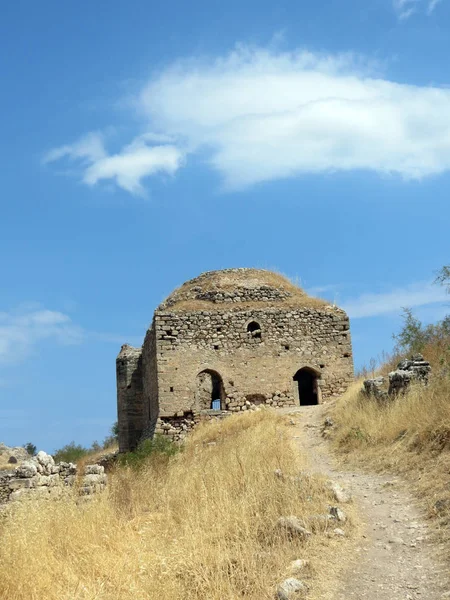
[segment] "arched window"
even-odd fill
[[[320,375],[318,374],[312,369],[308,367],[304,367],[297,371],[293,378],[296,383],[296,391],[298,394],[298,399],[301,406],[319,404],[320,398],[320,391],[318,383]]]
[[[225,399],[226,397],[222,377],[215,371],[208,369],[201,372],[197,375],[196,388],[196,404],[200,410],[211,409],[218,410],[225,409]]]
[[[253,339],[261,340],[262,334],[260,324],[255,321],[251,321],[247,326],[247,332],[250,338]]]

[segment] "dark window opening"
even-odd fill
[[[317,405],[319,402],[319,398],[318,377],[312,369],[305,367],[296,372],[293,378],[297,384],[298,390],[298,396],[300,405],[303,406]]]
[[[218,350],[219,349],[219,345],[215,345],[213,346],[214,350]]]
[[[197,377],[197,381],[196,402],[199,409],[203,410],[207,409],[220,410],[225,407],[225,402],[226,396],[221,376],[217,372],[210,370],[204,370]]]
[[[260,326],[257,322],[253,321],[247,325],[247,331],[252,339],[261,339],[261,328]]]
[[[351,356],[350,353],[344,353],[343,356],[345,358],[349,358]]]
[[[222,330],[222,328],[221,327],[217,327],[217,332],[221,332]]]
[[[287,350],[291,349],[290,348],[290,346],[288,345],[284,345],[284,349]]]
[[[174,392],[174,387],[171,386],[170,388],[170,392]]]
[[[170,329],[168,330],[166,330],[166,335],[170,335],[171,337],[172,333],[172,330]]]
[[[326,366],[323,364],[321,364],[318,366],[322,369]]]

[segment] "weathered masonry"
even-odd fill
[[[279,274],[259,269],[228,269],[205,273],[179,287],[158,307],[141,349],[124,344],[117,358],[118,419],[120,452],[133,449],[142,437],[152,436],[155,431],[165,433],[178,440],[202,418],[210,418],[218,414],[250,409],[261,403],[275,406],[316,404],[327,398],[343,393],[353,378],[353,362],[348,317],[344,311],[321,300],[309,297],[304,291]]]

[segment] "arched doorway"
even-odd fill
[[[196,403],[199,409],[202,410],[212,409],[217,410],[225,409],[225,393],[222,378],[216,371],[207,369],[197,374],[196,387]]]
[[[296,383],[296,394],[301,406],[317,405],[320,401],[320,391],[318,383],[319,376],[312,368],[304,367],[296,372],[293,379]]]

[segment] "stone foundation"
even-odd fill
[[[247,396],[237,393],[232,393],[227,396],[225,402],[226,410],[203,410],[195,412],[184,413],[174,417],[161,417],[157,419],[155,430],[146,430],[142,439],[151,438],[155,434],[168,436],[172,440],[176,442],[180,442],[185,440],[188,433],[192,431],[200,422],[225,419],[234,413],[255,410],[262,405],[275,408],[289,407],[296,406],[296,402],[294,397],[286,392],[277,392],[265,395],[253,394]]]

